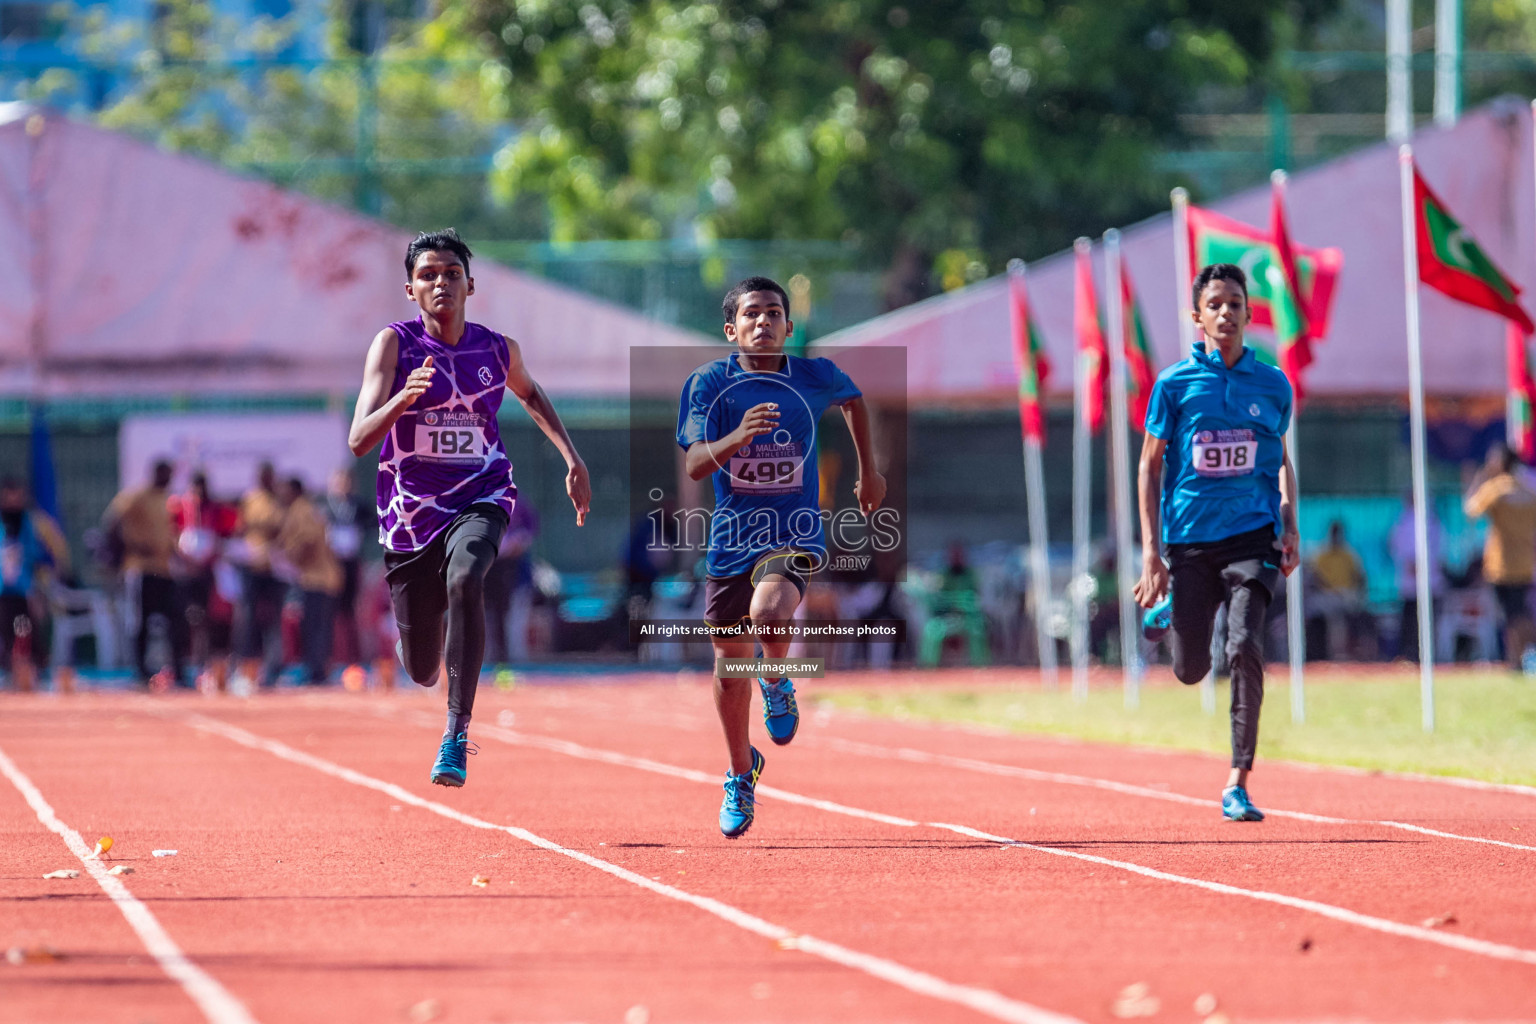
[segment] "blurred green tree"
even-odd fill
[[[1076,235],[1131,221],[1165,207],[1169,181],[1151,170],[1155,154],[1181,136],[1177,119],[1207,89],[1251,82],[1269,75],[1278,35],[1293,36],[1335,11],[1340,0],[1226,3],[1215,0],[1078,0],[1068,3],[1031,0],[446,0],[433,28],[439,45],[492,56],[507,70],[505,110],[519,130],[497,156],[492,182],[503,200],[539,196],[553,240],[612,238],[810,238],[851,240],[889,269],[884,299],[891,308],[998,269],[1009,256],[1035,257],[1066,246]]]

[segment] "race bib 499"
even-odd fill
[[[736,450],[729,460],[727,467],[733,493],[763,495],[796,493],[803,489],[803,445],[798,442],[784,444],[750,444]]]
[[[1252,429],[1232,429],[1234,430],[1198,431],[1192,438],[1191,460],[1197,474],[1209,477],[1225,477],[1252,474],[1256,466],[1258,442]]]

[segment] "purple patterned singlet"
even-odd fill
[[[421,319],[390,324],[399,338],[397,365],[390,395],[399,394],[409,374],[432,356],[435,372],[428,390],[397,420],[383,441],[376,485],[381,545],[393,552],[411,552],[426,546],[458,515],[475,503],[494,503],[510,516],[516,495],[511,465],[500,438],[497,417],[505,393],[509,353],[503,336],[475,323],[467,323],[458,346],[449,346],[430,336]]]

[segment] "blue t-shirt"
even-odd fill
[[[716,508],[711,518],[707,574],[719,579],[750,571],[760,556],[790,546],[825,554],[825,545],[820,514],[816,431],[823,413],[831,406],[844,404],[862,395],[851,379],[828,358],[809,359],[788,355],[778,372],[751,372],[741,367],[737,352],[696,369],[682,389],[676,439],[685,451],[697,442],[718,440],[736,429],[749,409],[766,401],[778,404],[778,427],[725,456],[713,475]]]
[[[1283,461],[1283,438],[1290,425],[1293,400],[1290,384],[1281,371],[1259,361],[1249,348],[1229,370],[1218,350],[1195,346],[1189,359],[1165,369],[1158,377],[1150,396],[1145,432],[1167,442],[1162,483],[1162,539],[1167,544],[1212,543],[1269,525],[1278,533],[1281,527],[1279,475]]]

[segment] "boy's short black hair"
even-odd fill
[[[722,305],[724,322],[730,323],[734,322],[741,298],[748,293],[756,291],[770,291],[779,294],[787,319],[790,314],[790,305],[787,293],[778,283],[769,278],[761,276],[753,276],[740,281],[725,295]]]
[[[453,227],[440,230],[419,233],[408,247],[405,259],[408,280],[413,276],[415,264],[422,253],[433,251],[452,252],[457,258],[468,275],[472,252]]]
[[[1205,287],[1213,280],[1226,280],[1235,283],[1242,291],[1246,302],[1248,295],[1247,281],[1245,273],[1239,266],[1228,263],[1218,263],[1205,266],[1195,276],[1192,287],[1192,305],[1197,311],[1200,306],[1200,297]]]

